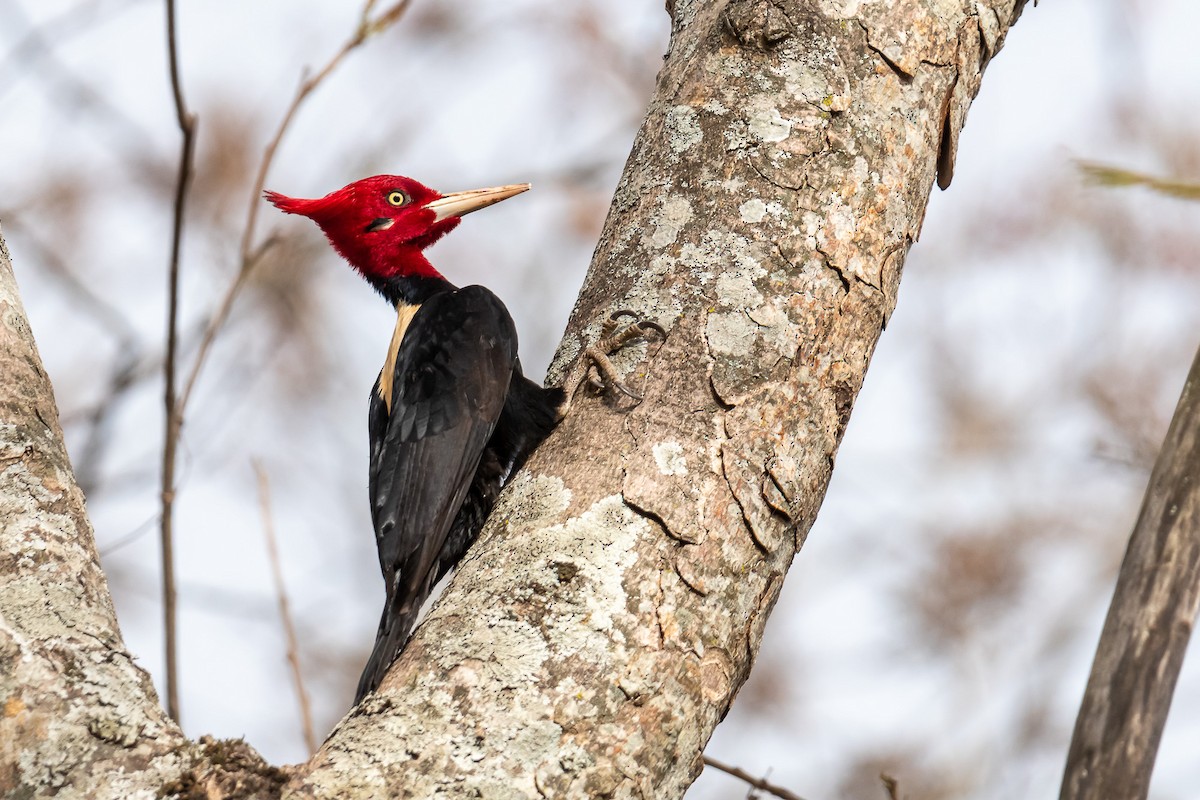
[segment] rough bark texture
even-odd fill
[[[17,291],[8,252],[0,238],[0,435],[0,748],[0,796],[19,798],[50,795],[62,789],[61,797],[129,796],[178,775],[182,760],[159,757],[186,740],[159,706],[150,679],[125,652],[105,578],[101,571],[81,493],[71,472],[50,382],[43,369]],[[112,787],[116,794],[100,794],[100,787]]]
[[[1065,800],[1146,797],[1160,740],[1200,603],[1200,353],[1196,356],[1151,478],[1120,572],[1074,732],[1060,796]]]
[[[187,743],[161,711],[146,677],[124,653],[79,496],[71,478],[51,397],[5,262],[0,265],[0,412],[0,514],[2,533],[0,794],[19,796],[153,797],[157,795],[355,798],[679,797],[700,771],[702,749],[747,675],[783,578],[819,507],[839,442],[876,340],[892,309],[906,251],[919,232],[931,184],[949,181],[960,126],[986,66],[1025,0],[675,0],[670,50],[554,369],[566,371],[611,311],[633,308],[671,331],[662,348],[630,347],[617,364],[647,397],[639,406],[580,395],[573,412],[505,493],[481,540],[382,687],[339,725],[313,760],[285,776],[236,743]]]
[[[702,749],[746,677],[787,568],[813,521],[828,481],[836,450],[877,338],[893,307],[904,257],[919,230],[935,174],[948,181],[957,135],[984,68],[1023,5],[1014,1],[908,0],[870,4],[846,0],[676,0],[671,47],[553,370],[563,373],[613,310],[632,309],[669,329],[667,343],[623,352],[617,364],[646,395],[641,405],[578,397],[573,412],[505,493],[480,542],[377,694],[346,718],[285,796],[678,798],[700,772]]]
[[[0,235],[0,751],[0,797],[21,800],[44,797],[74,800],[111,798],[155,800],[162,797],[276,797],[287,774],[268,765],[244,742],[188,741],[160,705],[150,679],[125,650],[105,577],[101,570],[83,496],[76,483],[63,442],[53,390],[43,368],[19,296],[7,247]]]

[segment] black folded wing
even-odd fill
[[[381,566],[388,596],[374,651],[360,682],[359,698],[375,688],[408,636],[419,608],[430,592],[447,534],[468,492],[485,447],[504,406],[517,355],[516,332],[509,313],[497,297],[483,287],[473,286],[432,296],[416,312],[397,351],[390,411],[375,387],[370,410],[371,457],[369,474],[372,514]]]

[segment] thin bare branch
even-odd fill
[[[188,111],[183,94],[178,65],[175,6],[174,0],[166,0],[167,34],[170,76],[178,125],[182,134],[181,152],[174,204],[173,230],[169,268],[167,341],[164,365],[164,383],[165,426],[161,489],[161,543],[167,710],[172,719],[179,721],[177,666],[176,594],[173,557],[173,505],[175,486],[176,453],[182,421],[181,410],[176,400],[176,360],[178,345],[178,314],[180,253],[187,193],[193,171],[196,116]]]
[[[706,755],[703,758],[704,764],[741,780],[758,790],[763,791],[785,800],[804,800],[800,796],[787,789],[777,786],[763,779],[755,777],[739,768],[724,764]]]
[[[364,6],[355,32],[319,71],[303,78],[292,101],[265,149],[250,194],[248,211],[239,251],[240,264],[238,272],[210,320],[202,338],[190,373],[181,397],[181,410],[185,409],[215,338],[225,323],[232,307],[250,275],[275,242],[273,236],[258,245],[254,244],[259,210],[266,181],[280,144],[304,102],[342,62],[344,58],[364,43],[369,37],[385,30],[397,22],[409,8],[412,0],[400,0],[376,17],[369,16],[376,0],[368,0]]]
[[[252,271],[274,242],[270,238],[256,247],[254,243],[259,203],[268,173],[282,139],[303,102],[348,55],[370,37],[398,21],[412,1],[400,0],[376,17],[369,16],[375,1],[370,0],[364,5],[355,33],[317,74],[304,79],[265,151],[255,179],[240,250],[240,264],[238,273],[205,330],[182,392],[177,393],[178,314],[179,256],[186,193],[192,174],[196,117],[187,110],[178,70],[174,0],[167,0],[168,41],[170,72],[178,124],[184,135],[175,203],[175,217],[169,286],[167,350],[164,366],[166,418],[163,455],[161,534],[162,548],[167,700],[168,713],[178,721],[178,700],[176,654],[176,598],[173,563],[172,509],[174,496],[176,455],[186,407],[216,336],[227,318],[232,305]]]
[[[310,755],[316,751],[317,747],[309,699],[304,683],[299,661],[299,647],[282,572],[270,503],[270,489],[268,476],[264,467],[260,461],[254,460],[253,465],[257,478],[263,527],[279,610],[287,645],[287,657],[291,670],[302,722],[304,739]]]

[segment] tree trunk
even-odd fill
[[[1157,750],[1200,603],[1200,351],[1194,361],[1148,485],[1141,510],[1124,558],[1073,734],[1060,796],[1064,800],[1100,800],[1112,797],[1132,799],[1147,797]]]
[[[339,727],[289,790],[297,796],[526,797],[679,797],[701,771],[701,751],[744,681],[790,562],[812,524],[830,476],[833,458],[877,338],[894,305],[902,263],[917,236],[935,175],[948,184],[959,129],[984,67],[1022,6],[1009,0],[972,4],[970,14],[958,0],[911,0],[892,3],[676,0],[670,48],[554,368],[561,375],[614,311],[627,309],[656,320],[670,332],[666,344],[624,352],[617,364],[646,397],[642,404],[578,397],[569,416],[505,494],[482,537],[381,688]]]
[[[641,404],[578,394],[571,414],[505,491],[480,540],[381,687],[339,725],[312,760],[285,775],[226,743],[187,744],[159,708],[145,676],[125,658],[78,495],[71,480],[47,386],[19,312],[4,311],[5,373],[37,377],[3,380],[4,580],[3,613],[5,714],[0,790],[25,786],[37,797],[59,785],[123,767],[124,790],[87,796],[130,796],[133,788],[273,794],[295,797],[679,797],[700,771],[702,749],[749,672],[769,612],[824,495],[836,450],[875,343],[895,303],[902,263],[920,228],[932,182],[948,185],[960,128],[985,68],[1025,0],[892,0],[675,0],[671,46],[553,370],[568,372],[611,312],[628,309],[657,321],[670,332],[665,343],[627,348],[616,366],[646,397]],[[3,281],[0,300],[17,309],[15,287]],[[50,571],[79,580],[46,580]]]
[[[0,238],[0,443],[0,704],[0,795],[7,797],[46,797],[69,785],[83,797],[117,797],[106,789],[148,788],[177,768],[161,757],[186,741],[159,704],[148,675],[134,664],[123,643],[85,509],[68,460],[52,389],[37,353],[17,290],[7,249]],[[129,781],[112,777],[122,772],[129,774]]]

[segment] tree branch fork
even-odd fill
[[[614,310],[630,308],[671,331],[655,354],[631,347],[614,364],[646,399],[632,410],[586,396],[510,486],[453,581],[380,688],[342,721],[309,763],[281,772],[228,743],[188,742],[159,706],[146,675],[125,656],[78,490],[74,490],[48,383],[38,364],[6,258],[0,266],[0,302],[4,302],[0,371],[26,378],[3,382],[0,454],[36,449],[18,465],[0,463],[0,498],[25,497],[31,482],[43,491],[16,530],[6,526],[3,573],[44,612],[20,616],[20,603],[0,602],[0,654],[18,668],[0,673],[0,739],[23,743],[22,761],[0,751],[0,789],[46,794],[56,782],[97,797],[184,793],[195,786],[290,797],[680,797],[701,769],[703,747],[745,680],[784,576],[819,507],[842,433],[877,338],[894,304],[904,253],[919,231],[930,187],[944,165],[947,107],[958,125],[986,59],[976,23],[952,0],[864,9],[863,26],[847,26],[824,2],[779,2],[762,36],[751,35],[757,4],[676,0],[671,47],[555,364],[555,375],[568,368]],[[1020,9],[1007,0],[974,4],[997,21],[989,58]],[[913,69],[907,77],[863,53],[874,49]],[[930,33],[902,54],[899,33],[917,27]],[[744,6],[732,29],[725,11]]]

